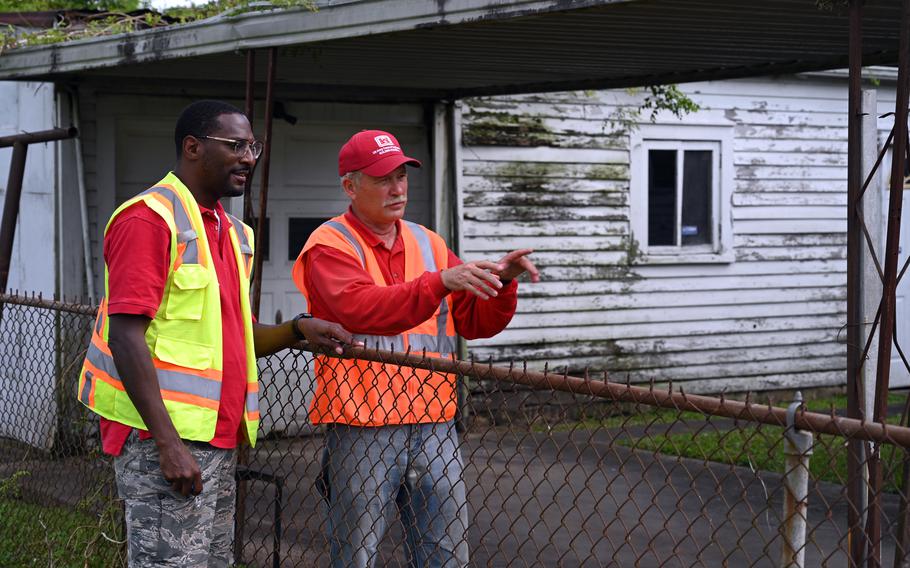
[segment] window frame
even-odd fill
[[[642,264],[731,263],[734,259],[731,213],[734,178],[732,153],[733,149],[733,126],[683,125],[646,124],[638,127],[631,135],[630,176],[630,225],[631,233],[640,253],[635,263]],[[712,201],[711,206],[712,244],[683,246],[679,244],[654,246],[648,246],[649,224],[649,171],[649,150],[673,150],[677,151],[676,242],[681,243],[681,223],[683,174],[682,165],[685,150],[712,150]]]

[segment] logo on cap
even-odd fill
[[[390,136],[386,135],[375,136],[374,139],[378,147],[394,146],[395,144]]]

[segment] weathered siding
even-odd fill
[[[7,306],[2,328],[3,340],[0,344],[0,359],[6,362],[7,372],[0,376],[0,412],[5,417],[0,423],[0,436],[20,440],[40,448],[49,448],[53,445],[58,410],[53,373],[27,371],[54,369],[54,355],[43,342],[47,341],[47,331],[54,328],[53,314],[22,314]],[[17,222],[11,254],[8,289],[51,295],[55,294],[55,239],[57,182],[56,165],[62,143],[33,144],[28,147]],[[0,82],[0,134],[4,135],[45,130],[56,126],[53,84]],[[13,149],[4,147],[0,152],[0,199],[5,199]],[[27,365],[17,366],[9,362],[26,361]],[[28,393],[27,405],[22,399],[22,393]]]
[[[801,77],[700,83],[681,86],[702,108],[681,123],[729,125],[733,128],[732,263],[643,265],[630,231],[630,141],[619,120],[638,99],[628,92],[569,93],[466,101],[464,109],[462,256],[469,258],[496,257],[515,247],[533,246],[543,281],[538,285],[521,284],[519,310],[509,327],[495,338],[468,343],[471,354],[485,361],[529,360],[530,365],[611,372],[613,379],[686,381],[688,391],[744,390],[841,384],[844,380],[845,354],[841,329],[845,322],[847,113],[846,80]],[[660,116],[657,121],[676,125],[675,119]]]

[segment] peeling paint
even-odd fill
[[[464,144],[479,146],[515,146],[519,147],[555,145],[559,141],[559,136],[549,131],[542,118],[533,116],[511,114],[504,112],[473,112],[464,116],[463,136]]]
[[[562,192],[550,192],[545,190],[540,180],[532,180],[530,192],[523,183],[515,183],[516,180],[509,180],[498,184],[501,191],[507,192],[502,195],[492,196],[488,193],[475,192],[466,194],[464,200],[464,206],[549,206],[582,207],[596,206],[623,207],[627,206],[627,198],[625,193],[610,192],[589,192],[578,194]]]
[[[507,162],[497,167],[495,175],[506,177],[523,177],[540,178],[546,176],[556,176],[566,173],[566,166],[561,164],[556,164],[544,162]],[[543,182],[541,179],[537,181]]]
[[[590,172],[587,178],[589,179],[604,180],[630,180],[629,166],[625,164],[606,164],[604,165],[595,165],[590,168]]]

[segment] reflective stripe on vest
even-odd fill
[[[440,309],[437,318],[437,337],[421,334],[410,334],[409,341],[412,351],[425,349],[428,351],[437,352],[444,356],[455,352],[455,337],[447,335],[448,302],[443,298],[440,305]],[[416,239],[423,258],[426,269],[431,272],[438,271],[429,236],[421,226],[409,221],[404,221],[411,230]],[[415,344],[416,340],[420,345]]]
[[[357,240],[351,233],[346,226],[337,221],[329,220],[324,223],[324,224],[333,228],[340,232],[345,239],[352,245],[359,255],[362,266],[366,269],[366,261],[364,252],[360,244]]]
[[[192,225],[182,201],[176,191],[169,187],[163,186],[154,186],[138,195],[143,196],[160,195],[170,203],[174,218],[177,234],[178,250],[181,264],[200,264],[199,258],[198,235]]]
[[[247,413],[259,413],[258,392],[250,392],[246,394],[245,408]]]
[[[250,243],[249,238],[242,222],[234,216],[227,214],[238,240],[240,254],[245,256],[244,262],[245,274],[241,275],[247,280],[251,279],[253,268],[253,249]]]
[[[220,401],[221,387],[220,381],[196,375],[158,368],[156,372],[160,389],[183,393],[211,401],[216,404]],[[96,369],[105,373],[115,381],[122,383],[112,358],[101,351],[93,341],[88,346],[86,360],[92,364]]]
[[[93,382],[93,375],[90,371],[86,370],[84,374],[85,378],[80,394],[79,398],[81,402],[87,406],[90,406],[91,403],[90,398],[90,394],[92,390]]]

